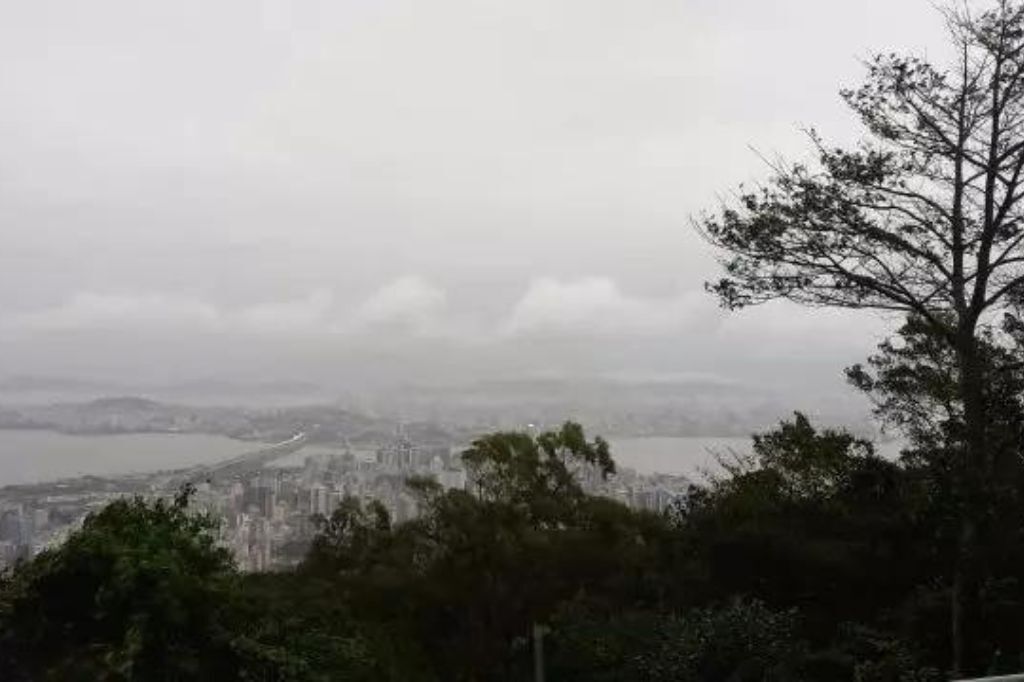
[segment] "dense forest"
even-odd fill
[[[2,585],[3,668],[27,679],[286,679],[531,680],[531,631],[536,624],[546,627],[547,674],[558,680],[795,679],[900,679],[910,673],[929,680],[948,658],[945,593],[949,586],[936,567],[949,562],[939,541],[947,532],[941,484],[931,465],[913,457],[896,464],[873,457],[870,445],[838,431],[817,432],[801,414],[771,433],[755,438],[755,457],[731,464],[731,474],[692,492],[685,504],[661,517],[583,494],[571,472],[586,465],[610,474],[615,467],[602,441],[588,442],[575,424],[539,437],[509,433],[482,437],[466,455],[474,490],[441,492],[429,481],[410,481],[422,500],[421,517],[394,525],[383,508],[350,500],[325,520],[304,562],[293,573],[239,574],[211,539],[209,521],[188,511],[188,489],[174,501],[118,501],[94,516],[62,546],[15,568]],[[999,575],[993,577],[992,630],[1012,633],[1024,615],[1011,546]],[[1012,667],[1020,646],[1013,640],[991,647],[993,660]]]
[[[846,370],[850,382],[873,399],[879,419],[908,438],[897,462],[876,457],[871,444],[840,430],[818,429],[800,412],[774,430],[753,437],[753,455],[723,460],[723,473],[697,486],[665,515],[633,510],[613,500],[584,494],[577,474],[610,476],[616,468],[606,443],[571,423],[544,434],[496,433],[481,437],[462,455],[472,483],[465,489],[441,490],[431,479],[408,480],[420,503],[419,517],[395,524],[381,505],[349,499],[325,519],[303,562],[290,572],[241,574],[214,541],[212,520],[189,509],[189,488],[172,500],[122,500],[93,515],[63,544],[13,568],[0,583],[0,664],[6,679],[533,680],[535,631],[544,632],[545,672],[554,680],[946,680],[953,656],[951,621],[964,499],[955,474],[966,424],[950,352],[924,322],[912,319],[866,363]],[[979,614],[967,642],[985,673],[1024,670],[1024,452],[1024,351],[1009,332],[981,344],[986,380],[985,432],[995,460],[978,526]]]
[[[616,501],[584,494],[574,474],[586,468],[608,476],[616,467],[603,439],[588,440],[576,423],[544,434],[496,433],[479,438],[463,456],[473,480],[469,490],[442,490],[430,480],[409,480],[421,503],[421,514],[413,521],[394,524],[382,506],[350,499],[326,519],[302,564],[290,572],[240,574],[213,540],[210,519],[190,511],[188,488],[174,500],[117,501],[94,515],[66,543],[14,568],[0,585],[0,663],[6,679],[115,680],[237,679],[276,680],[534,680],[534,630],[544,632],[545,672],[551,680],[944,680],[951,661],[950,604],[957,546],[958,494],[950,479],[948,440],[963,428],[961,411],[950,401],[950,370],[917,326],[906,327],[899,349],[888,343],[866,366],[850,368],[851,380],[875,396],[881,415],[905,425],[913,438],[899,462],[877,457],[870,443],[838,430],[818,430],[799,412],[774,430],[754,437],[753,455],[724,461],[726,473],[697,487],[666,515],[632,510]],[[989,509],[978,546],[984,549],[980,626],[969,635],[987,672],[1024,669],[1024,497],[1024,469],[1019,450],[1024,419],[1019,372],[1002,372],[987,411],[991,437],[1005,446],[1007,467],[990,484]],[[922,411],[905,411],[908,400]]]

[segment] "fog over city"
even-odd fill
[[[768,386],[798,398],[807,390],[843,392],[841,367],[864,358],[891,323],[868,314],[810,311],[779,304],[732,314],[721,311],[702,286],[718,273],[712,252],[691,227],[691,216],[718,207],[724,189],[765,177],[771,157],[802,158],[809,145],[803,128],[812,124],[829,140],[847,143],[858,130],[836,91],[862,77],[861,57],[897,45],[938,58],[943,51],[942,22],[927,0],[861,2],[661,0],[386,1],[62,2],[5,3],[0,30],[0,225],[0,349],[5,375],[68,377],[143,385],[207,380],[304,381],[346,392],[405,384],[446,385],[501,379],[591,377]]]

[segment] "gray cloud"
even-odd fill
[[[352,321],[351,327],[341,323],[339,329],[362,330],[383,325],[395,325],[406,326],[419,333],[438,332],[443,324],[442,316],[445,311],[447,295],[444,290],[416,276],[405,276],[381,288],[358,306],[351,317]]]
[[[749,145],[767,153],[804,154],[801,124],[814,124],[829,138],[849,141],[858,130],[834,93],[860,76],[859,58],[874,49],[904,48],[942,55],[941,23],[928,0],[862,2],[593,0],[383,0],[284,0],[148,3],[125,0],[8,2],[0,28],[0,247],[0,353],[18,369],[113,375],[157,373],[182,377],[258,372],[372,382],[376,377],[446,381],[480,376],[556,372],[644,375],[700,374],[791,383],[797,364],[833,383],[839,367],[870,349],[888,323],[777,306],[725,316],[700,289],[718,267],[687,221],[742,181],[757,181],[766,171]]]
[[[614,280],[606,277],[592,277],[571,281],[562,281],[551,277],[535,279],[515,305],[502,327],[502,332],[513,336],[537,334],[567,334],[578,337],[591,335],[606,336],[661,335],[681,333],[697,324],[706,328],[715,326],[717,315],[712,301],[701,292],[686,292],[675,296],[659,298],[639,298],[625,295]]]
[[[548,276],[533,280],[514,304],[487,328],[485,319],[473,319],[473,310],[451,311],[446,290],[417,276],[403,276],[385,285],[349,309],[342,309],[333,290],[320,289],[290,300],[266,301],[232,308],[182,294],[77,293],[58,305],[0,317],[0,328],[10,333],[41,334],[102,330],[132,332],[151,330],[170,330],[245,334],[346,335],[368,334],[385,327],[412,337],[433,336],[457,343],[527,336],[565,336],[573,338],[596,336],[654,336],[677,333],[698,322],[705,324],[717,317],[713,302],[703,294],[687,292],[672,297],[646,298],[625,296],[615,281],[603,276],[564,281]]]

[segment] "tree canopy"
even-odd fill
[[[277,573],[239,574],[211,536],[211,520],[188,510],[187,493],[172,501],[120,500],[93,515],[67,542],[17,566],[0,584],[0,657],[11,679],[421,680],[531,680],[531,629],[539,624],[547,629],[547,667],[552,679],[657,682],[661,680],[939,680],[948,666],[949,542],[957,528],[932,457],[919,456],[933,441],[912,444],[898,462],[879,458],[870,444],[840,429],[818,429],[801,413],[754,438],[750,455],[735,461],[664,514],[632,510],[611,499],[587,494],[579,477],[612,470],[614,463],[603,441],[586,439],[577,424],[547,434],[497,433],[479,438],[466,453],[484,494],[442,489],[430,479],[408,481],[420,503],[417,517],[397,524],[380,504],[347,498],[320,527],[302,565]],[[1024,658],[1023,503],[1010,495],[997,507],[1012,514],[984,527],[987,572],[982,627],[972,633],[988,672],[1013,672]],[[867,369],[874,391],[888,391],[888,372],[900,361],[882,351]],[[1019,407],[1013,401],[1002,408],[1007,419]]]
[[[955,59],[947,66],[936,65],[923,58],[887,53],[869,59],[864,83],[841,94],[865,127],[863,140],[854,148],[831,147],[817,131],[808,131],[817,158],[813,164],[773,163],[768,183],[758,189],[741,191],[736,201],[697,221],[701,233],[719,249],[724,276],[707,286],[727,308],[737,308],[781,298],[806,305],[899,312],[927,328],[928,343],[943,345],[956,370],[946,377],[962,416],[952,422],[963,427],[946,433],[947,446],[942,451],[950,488],[956,491],[958,524],[950,613],[955,671],[971,671],[980,665],[976,651],[967,650],[967,630],[978,626],[981,591],[987,569],[979,548],[979,529],[986,523],[988,488],[999,478],[998,445],[985,409],[1005,355],[991,352],[1004,314],[1011,320],[1024,295],[1024,58],[1024,3],[997,0],[986,11],[974,12],[966,5],[943,10]],[[921,408],[902,401],[906,408],[921,418]]]

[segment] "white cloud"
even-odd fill
[[[325,288],[317,289],[304,296],[290,299],[256,302],[248,305],[228,307],[185,295],[160,293],[138,294],[79,292],[60,304],[0,319],[0,328],[9,331],[39,333],[102,330],[172,330],[184,334],[202,331],[212,331],[248,334],[305,335],[346,335],[367,333],[380,327],[393,326],[419,333],[431,332],[440,333],[446,325],[442,317],[447,296],[443,290],[417,277],[408,276],[400,278],[378,290],[362,302],[346,310],[340,309],[333,291]]]
[[[356,308],[351,320],[355,328],[364,329],[381,326],[400,326],[422,332],[434,329],[441,324],[440,318],[445,309],[447,296],[445,291],[418,277],[408,276],[398,279],[378,290]]]
[[[780,349],[812,355],[811,349],[818,351],[824,348],[868,353],[897,327],[903,317],[898,314],[881,314],[870,311],[803,307],[792,303],[777,301],[729,314],[723,321],[717,333],[723,342],[734,344],[737,352],[753,355],[779,353]]]
[[[338,291],[315,289],[303,296],[230,305],[179,293],[129,294],[81,292],[56,305],[0,317],[0,347],[15,366],[50,372],[129,374],[166,371],[186,375],[223,371],[266,372],[268,376],[327,375],[366,382],[400,380],[444,381],[550,372],[558,376],[606,375],[649,381],[685,378],[787,385],[842,385],[839,369],[868,355],[892,322],[864,313],[812,310],[780,303],[729,314],[718,309],[713,298],[698,289],[651,297],[627,293],[613,277],[544,277],[532,281],[504,307],[493,298],[489,307],[471,292],[457,298],[423,277],[405,276],[391,281],[360,300],[343,299]],[[86,360],[64,350],[90,347]],[[35,360],[36,348],[47,352],[47,360]]]
[[[9,329],[42,332],[84,330],[128,326],[144,328],[186,328],[190,329],[215,327],[220,321],[220,314],[217,308],[205,302],[184,296],[156,294],[140,295],[112,294],[82,292],[74,295],[67,301],[56,306],[9,317],[4,321],[3,326]]]
[[[237,321],[239,326],[247,330],[262,332],[279,332],[283,333],[322,330],[329,324],[334,305],[334,295],[329,289],[317,289],[304,298],[284,301],[262,303],[243,308],[230,318],[228,326],[236,326],[229,323]]]
[[[678,332],[688,324],[699,319],[704,326],[715,319],[713,305],[707,296],[699,292],[688,292],[665,298],[643,298],[626,296],[614,280],[604,277],[592,277],[569,281],[548,277],[534,280],[502,325],[501,330],[505,335],[657,335]]]
[[[515,365],[530,370],[552,367],[568,371],[620,372],[625,374],[706,373],[724,376],[745,372],[758,363],[780,369],[785,363],[807,365],[818,357],[823,367],[853,362],[867,354],[890,327],[891,322],[871,315],[802,309],[793,305],[775,304],[731,314],[718,310],[712,297],[695,289],[662,296],[628,295],[612,277],[559,278],[546,277],[533,280],[506,310],[481,308],[470,302],[455,307],[444,289],[419,276],[404,276],[387,283],[360,301],[345,303],[330,289],[316,289],[303,296],[231,306],[181,294],[157,293],[139,295],[81,292],[60,304],[0,319],[0,330],[7,341],[21,340],[24,347],[44,347],[51,341],[98,343],[93,333],[106,333],[112,338],[174,338],[183,346],[205,347],[213,357],[245,340],[265,349],[320,348],[343,354],[362,349],[387,350],[388,358],[408,360],[410,372],[431,370],[432,357],[449,356],[453,374],[478,371],[473,367]]]

